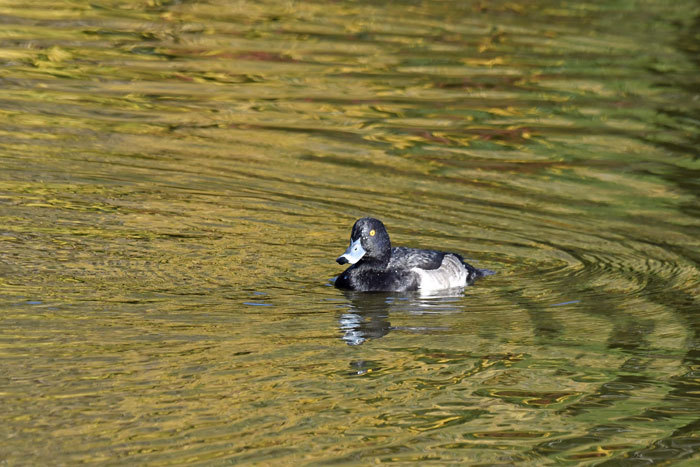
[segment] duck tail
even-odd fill
[[[496,274],[496,272],[488,269],[483,269],[477,268],[462,259],[462,262],[467,269],[468,273],[468,282],[470,283],[479,278],[491,275]]]
[[[496,271],[491,270],[487,269],[482,269],[476,268],[476,277],[483,277],[492,275],[496,274]]]

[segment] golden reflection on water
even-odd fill
[[[369,463],[535,463],[697,459],[697,399],[697,185],[696,65],[688,38],[697,24],[690,1],[669,9],[665,2],[630,3],[623,0],[603,5],[544,3],[535,8],[510,2],[372,4],[348,2],[42,2],[1,4],[0,63],[0,396],[3,406],[0,457],[5,463]],[[384,220],[395,244],[458,251],[480,266],[498,271],[459,294],[428,297],[342,294],[329,283],[341,269],[332,261],[345,247],[353,220],[368,213]]]

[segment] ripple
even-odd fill
[[[478,464],[641,459],[672,462],[697,456],[696,421],[688,422],[696,395],[698,283],[696,115],[697,70],[692,3],[647,2],[642,10],[629,2],[579,3],[575,9],[556,1],[526,9],[513,2],[448,2],[398,3],[304,2],[285,7],[275,2],[121,2],[117,5],[38,0],[29,6],[11,2],[0,7],[5,35],[0,46],[0,304],[5,303],[0,330],[6,421],[0,429],[10,463],[105,463],[119,458],[139,463],[190,463],[315,464],[388,462]],[[367,214],[384,220],[395,244],[460,252],[474,264],[498,272],[466,288],[428,296],[344,293],[329,285],[354,220]]]

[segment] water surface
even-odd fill
[[[692,463],[700,458],[699,247],[699,10],[691,1],[523,2],[250,2],[198,1],[18,2],[0,1],[0,460],[5,464],[174,463],[366,464],[370,462],[500,464]],[[330,286],[355,219],[368,214],[383,219],[395,244],[458,251],[476,265],[498,271],[461,293],[432,296],[345,293]]]

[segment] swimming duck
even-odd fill
[[[339,288],[360,291],[383,291],[392,292],[415,291],[428,292],[466,286],[478,278],[494,272],[476,268],[465,262],[459,254],[446,252],[400,247],[392,247],[389,236],[384,225],[380,220],[367,216],[356,221],[351,232],[350,246],[336,261],[340,264],[352,265],[336,278],[335,286]]]

